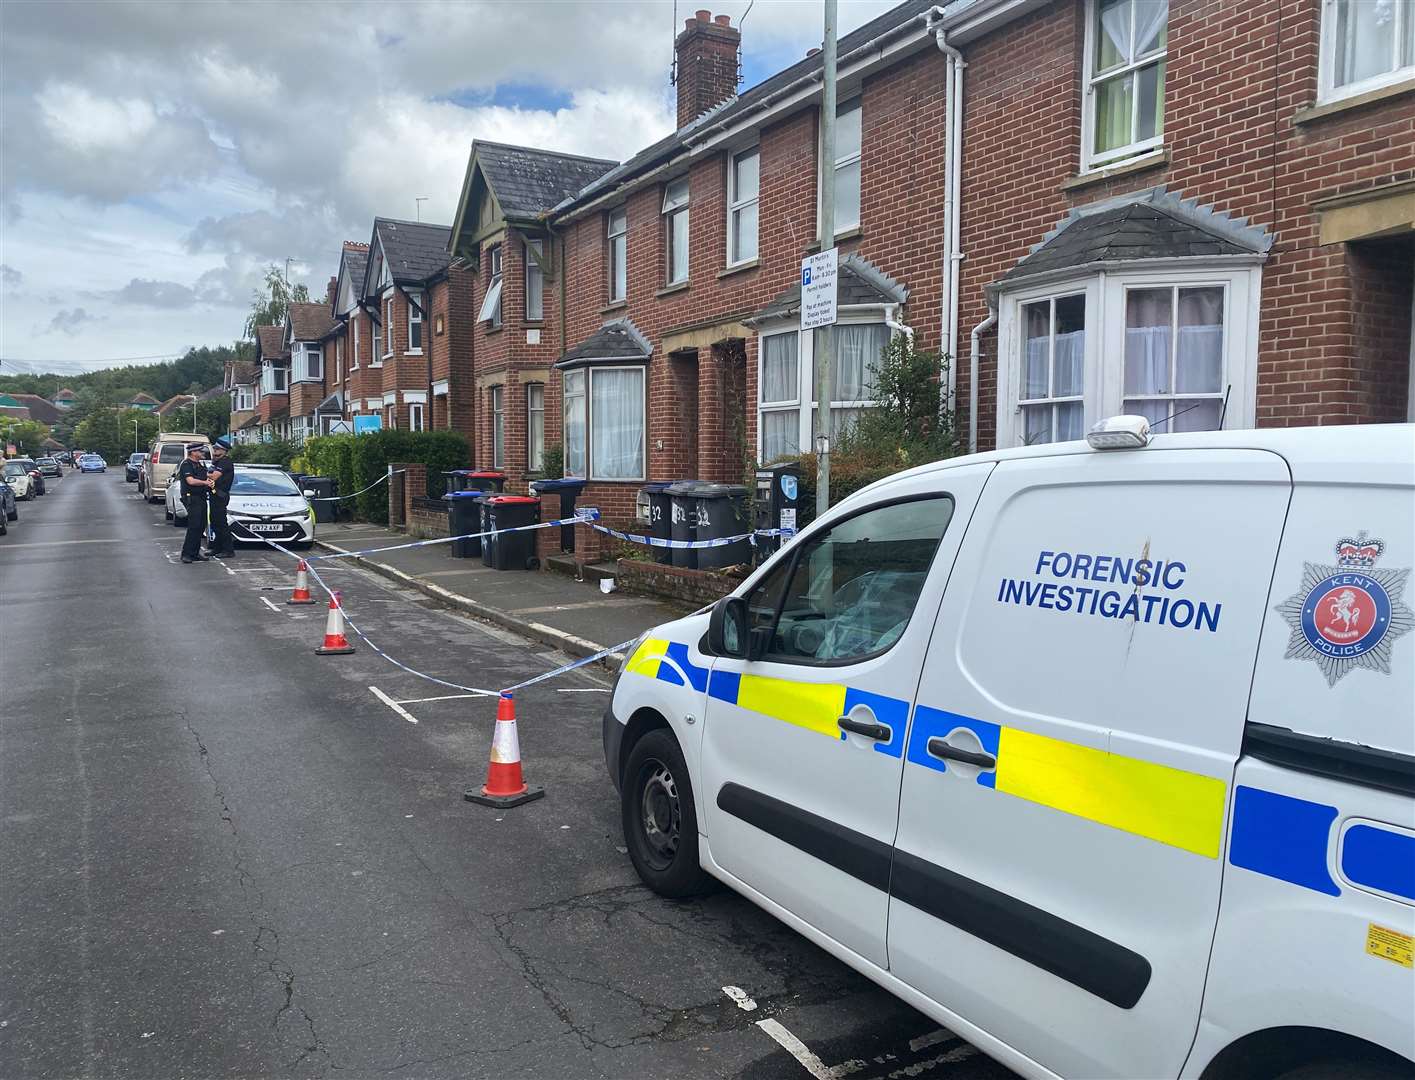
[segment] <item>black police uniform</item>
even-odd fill
[[[207,528],[208,489],[204,486],[195,486],[185,483],[188,477],[206,481],[208,474],[204,462],[185,458],[177,469],[176,482],[180,484],[180,491],[187,499],[187,527],[181,557],[188,560],[201,559],[201,543]]]
[[[209,517],[214,538],[211,542],[211,553],[223,557],[235,554],[234,543],[227,517],[227,511],[234,474],[234,463],[228,454],[220,460],[211,462],[210,471],[217,483],[210,495]]]

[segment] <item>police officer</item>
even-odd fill
[[[213,459],[208,472],[214,483],[210,496],[209,517],[214,536],[210,543],[210,549],[207,554],[215,558],[222,559],[235,555],[234,544],[227,516],[227,510],[234,473],[234,462],[229,455],[230,441],[223,435],[215,441],[212,447]]]
[[[186,457],[177,470],[176,477],[181,486],[181,490],[188,500],[187,526],[181,557],[183,564],[206,560],[201,553],[201,542],[207,527],[207,499],[215,483],[209,476],[201,455],[204,448],[202,443],[191,443],[186,446]]]

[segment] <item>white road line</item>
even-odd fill
[[[263,603],[274,612],[280,613],[280,609],[267,598],[263,596],[260,598]]]
[[[122,538],[109,538],[61,540],[41,542],[19,543],[7,543],[6,548],[39,547],[46,547],[81,544],[118,543],[123,543]]]
[[[952,1033],[944,1029],[939,1029],[931,1033],[912,1039],[909,1044],[910,1052],[917,1052],[953,1037]]]
[[[776,1020],[769,1018],[757,1022],[757,1026],[767,1034],[798,1061],[810,1076],[818,1080],[834,1080],[834,1073],[803,1043]]]
[[[429,697],[418,699],[405,699],[395,703],[403,705],[410,704],[472,698],[483,698],[487,695],[477,694],[457,694],[451,695]]]
[[[367,688],[392,710],[410,723],[417,724],[418,720],[398,703],[377,687],[371,685]]]
[[[609,693],[610,691],[606,688],[557,688],[557,692],[564,693]]]
[[[724,994],[730,998],[741,1010],[749,1012],[757,1009],[757,1003],[745,991],[736,986],[729,985],[721,988]]]

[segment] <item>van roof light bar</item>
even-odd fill
[[[1086,437],[1088,444],[1095,450],[1133,449],[1146,447],[1150,440],[1150,424],[1146,417],[1138,415],[1119,415],[1103,419],[1092,426]]]

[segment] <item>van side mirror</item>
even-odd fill
[[[747,659],[748,625],[746,603],[741,597],[727,596],[719,600],[714,606],[710,615],[708,631],[708,646],[715,655]]]
[[[302,493],[305,498],[311,499],[315,498],[316,494],[315,489],[304,489]]]

